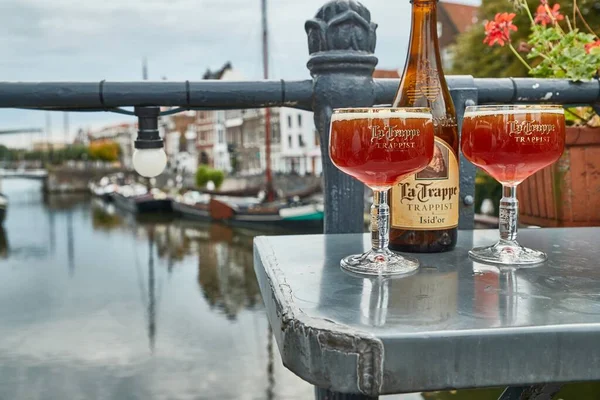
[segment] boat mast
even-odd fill
[[[275,194],[272,181],[271,160],[271,112],[270,108],[266,108],[265,115],[265,125],[266,171],[266,200],[270,202],[275,199]],[[262,54],[263,56],[263,78],[268,80],[269,76],[268,38],[267,7],[267,0],[261,0],[262,10],[263,50]]]

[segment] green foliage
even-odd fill
[[[562,78],[577,81],[590,79],[594,77],[600,67],[600,53],[595,51],[588,54],[584,46],[595,41],[594,35],[576,30],[565,32],[558,26],[552,26],[544,27],[536,24],[533,29],[528,42],[532,47],[526,58],[531,59],[541,58],[541,62],[530,71],[530,75],[541,78]]]
[[[196,185],[199,187],[205,187],[209,180],[209,172],[210,170],[208,166],[204,165],[200,165],[197,170],[196,175]]]
[[[11,158],[11,150],[7,147],[3,145],[0,145],[0,159],[3,160],[10,160]]]
[[[24,154],[23,158],[28,161],[38,161],[47,160],[49,157],[47,152],[37,150],[35,151],[29,151],[25,153]]]
[[[74,145],[66,147],[63,151],[65,160],[86,160],[89,156],[89,150],[87,146],[83,145]]]
[[[0,160],[5,161],[13,161],[22,159],[26,151],[22,149],[13,149],[6,147],[8,146],[0,145]]]
[[[208,182],[212,181],[217,189],[221,186],[225,178],[224,172],[219,170],[213,169],[205,165],[200,165],[197,170],[196,175],[196,185],[199,187],[205,187]]]
[[[87,146],[82,145],[73,145],[61,149],[55,150],[48,154],[44,155],[45,159],[50,159],[54,165],[59,165],[68,161],[77,161],[84,160],[88,159],[89,155],[89,151]]]
[[[475,197],[475,213],[481,213],[481,205],[485,199],[490,199],[494,204],[494,214],[497,218],[499,214],[499,209],[498,205],[502,195],[502,185],[483,171],[478,169],[476,174]]]
[[[472,75],[476,77],[511,77],[528,76],[528,70],[521,62],[508,48],[496,46],[491,47],[483,43],[485,35],[483,24],[484,20],[492,20],[497,13],[508,12],[516,12],[517,15],[513,21],[520,30],[511,33],[511,41],[516,49],[525,50],[521,44],[527,42],[532,32],[531,20],[522,6],[524,0],[509,1],[505,0],[482,0],[479,12],[479,22],[466,32],[460,35],[453,49],[454,61],[453,67],[447,73]],[[590,27],[597,33],[600,29],[600,13],[597,8],[597,1],[589,0],[578,2],[578,6]],[[560,11],[565,17],[570,19],[571,26],[576,27],[573,23],[573,0],[550,0],[550,5],[557,3],[561,6]],[[545,65],[540,70],[536,70],[533,76],[543,76],[550,77],[555,68],[548,69]],[[575,21],[580,34],[587,35],[587,30],[578,16]],[[526,0],[530,10],[536,10],[540,3],[540,0]],[[585,39],[580,37],[567,37],[562,45],[567,45],[569,40],[580,41]],[[535,71],[542,59],[531,59]],[[588,72],[577,69],[572,76],[581,76]],[[567,32],[566,20],[560,23],[566,26],[565,32]],[[592,68],[589,65],[580,68]],[[600,52],[595,49],[591,53]],[[586,75],[591,78],[594,75]],[[566,53],[561,55],[567,57]]]
[[[209,174],[209,180],[211,180],[214,184],[217,189],[219,189],[223,183],[225,176],[224,172],[219,170],[213,169],[212,169]]]
[[[81,145],[73,145],[60,149],[54,149],[51,151],[40,151],[42,150],[27,151],[23,149],[12,149],[2,145],[0,145],[0,160],[5,161],[17,161],[21,160],[32,161],[42,161],[51,160],[53,164],[61,164],[67,161],[72,161],[87,160],[89,152],[87,146]]]

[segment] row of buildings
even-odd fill
[[[245,174],[252,175],[261,173],[266,167],[266,109],[248,109],[246,110],[189,111],[161,118],[160,128],[169,162],[169,168],[194,172],[201,163],[229,173]],[[315,127],[312,112],[288,108],[270,108],[271,140],[271,164],[273,172],[320,175],[321,171],[321,155],[319,137]],[[133,143],[137,134],[137,126],[133,123],[110,126],[88,133],[88,140],[113,140],[120,144],[121,150],[121,161],[124,167],[132,168]],[[203,79],[238,80],[242,79],[228,62],[218,72],[207,71]]]

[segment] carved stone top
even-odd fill
[[[371,21],[371,16],[369,10],[359,2],[354,0],[332,0],[325,4],[318,12],[314,18],[307,21],[305,27],[308,37],[309,50],[310,54],[326,51],[341,50],[350,50],[374,53],[376,42],[376,34],[377,24]]]

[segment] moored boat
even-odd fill
[[[283,201],[279,201],[268,203],[258,203],[251,204],[237,203],[217,198],[212,198],[210,204],[211,216],[213,220],[218,220],[231,225],[257,228],[275,226],[298,229],[303,228],[318,228],[322,227],[324,214],[323,205],[317,202]]]
[[[98,182],[92,181],[88,184],[91,193],[95,196],[100,198],[105,201],[110,202],[113,200],[113,196],[119,187],[119,183],[121,185],[124,178],[123,174],[117,174],[108,176],[101,178]]]
[[[5,195],[1,194],[0,195],[0,224],[4,222],[6,216],[8,204],[8,199]]]
[[[117,207],[134,213],[165,212],[172,212],[172,200],[162,191],[154,188],[148,191],[144,185],[138,184],[120,186],[117,191],[112,196]]]
[[[205,194],[195,191],[189,191],[175,198],[172,203],[173,211],[179,213],[184,218],[205,221],[211,221],[210,204],[210,195]]]

